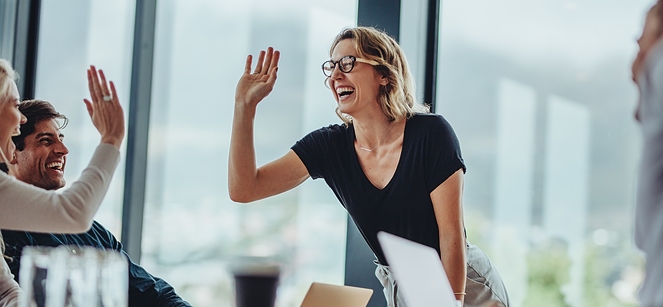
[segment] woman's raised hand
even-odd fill
[[[125,134],[124,114],[113,82],[108,83],[102,70],[98,71],[93,65],[87,71],[88,84],[91,100],[84,99],[88,112],[94,125],[101,135],[101,143],[106,143],[114,146],[119,149]]]
[[[235,100],[236,104],[243,104],[254,107],[272,91],[277,77],[278,64],[280,56],[280,52],[274,50],[271,46],[265,51],[261,51],[256,64],[255,70],[251,74],[251,67],[253,58],[251,54],[247,56],[244,73],[237,84]]]

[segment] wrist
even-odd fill
[[[109,144],[119,149],[120,149],[121,144],[122,142],[122,138],[115,137],[111,136],[102,136],[101,143],[105,144]]]
[[[463,305],[464,298],[466,294],[465,292],[454,292],[455,299],[457,300],[458,304],[459,307],[462,307]]]
[[[256,105],[252,105],[243,101],[239,100],[235,100],[235,106],[234,111],[236,116],[248,115],[248,116],[252,117],[255,115],[256,111]]]

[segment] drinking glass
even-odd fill
[[[66,258],[61,257],[61,254],[55,255],[53,247],[27,247],[23,249],[21,260],[21,269],[19,275],[19,281],[20,285],[23,290],[19,300],[19,306],[24,307],[62,307],[66,293],[66,274],[67,268]]]
[[[21,269],[19,275],[19,282],[24,291],[19,306],[24,307],[126,307],[128,303],[128,266],[126,257],[117,251],[85,247],[60,246],[55,248],[43,247],[26,247],[23,251],[21,261]]]

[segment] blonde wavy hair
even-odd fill
[[[388,80],[388,84],[380,87],[380,94],[378,99],[382,112],[392,121],[398,121],[409,118],[416,113],[430,113],[429,107],[416,100],[414,81],[405,56],[401,48],[395,40],[384,32],[371,27],[356,27],[343,29],[335,38],[330,48],[329,54],[331,56],[336,46],[342,41],[348,39],[352,40],[358,57],[377,62],[379,64],[373,66],[376,71]],[[337,108],[336,113],[346,125],[352,123],[352,116],[341,112]]]
[[[0,99],[4,100],[5,95],[7,95],[10,85],[9,81],[16,81],[18,78],[18,74],[14,70],[11,65],[8,61],[4,59],[0,59]]]
[[[8,61],[4,59],[0,59],[0,104],[7,103],[8,99],[11,82],[15,82],[18,78],[18,74],[14,70],[11,65]],[[8,163],[6,152],[5,154],[0,147],[0,162]]]
[[[11,65],[7,60],[0,59],[0,104],[7,103],[11,82],[15,82],[18,78],[18,74],[14,70]],[[7,157],[0,147],[0,163],[9,163]],[[4,241],[0,233],[0,252],[4,257],[5,246]]]

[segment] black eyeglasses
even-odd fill
[[[360,62],[372,65],[378,65],[379,63],[375,61],[358,58],[348,55],[341,58],[337,61],[330,60],[326,61],[322,64],[322,68],[323,74],[327,77],[331,77],[332,74],[336,66],[339,65],[340,72],[346,73],[350,73],[354,67],[355,62]]]

